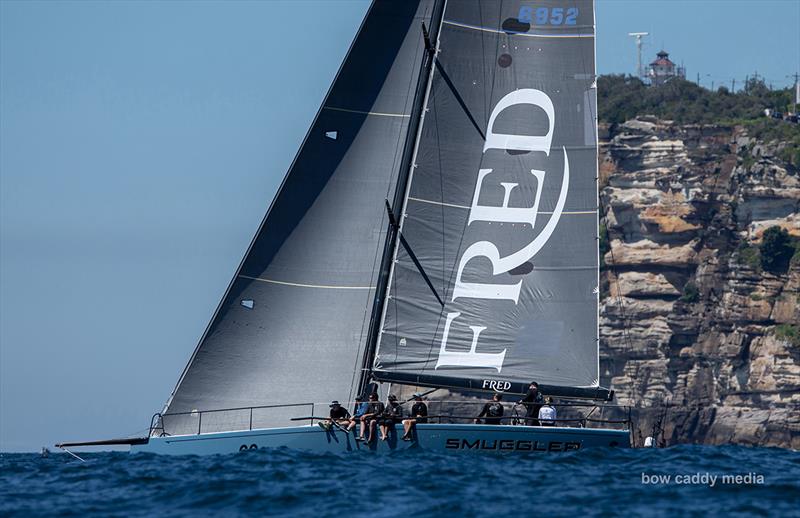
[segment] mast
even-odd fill
[[[424,112],[431,86],[432,72],[438,46],[438,38],[444,14],[445,0],[435,0],[431,20],[431,31],[428,31],[423,22],[422,30],[425,41],[426,52],[420,64],[421,70],[418,78],[411,118],[411,124],[408,130],[397,184],[392,204],[386,206],[390,213],[387,234],[381,262],[380,271],[369,327],[368,338],[359,379],[357,393],[362,395],[372,376],[371,367],[377,343],[389,279],[390,265],[400,238],[399,225],[402,215],[403,205],[408,194],[408,181],[421,134]]]

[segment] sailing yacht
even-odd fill
[[[591,412],[544,427],[531,420],[493,425],[472,423],[471,415],[434,416],[416,426],[414,440],[362,442],[341,426],[317,427],[331,400],[348,401],[376,391],[384,398],[401,387],[440,388],[463,394],[505,393],[508,401],[521,396],[534,379],[543,393],[567,403],[563,413],[613,400],[613,393],[599,385],[598,318],[599,280],[597,157],[594,6],[591,0],[494,1],[374,0],[300,149],[205,332],[162,411],[154,416],[147,437],[60,444],[56,446],[128,444],[132,450],[168,454],[212,454],[271,447],[300,448],[315,451],[385,451],[412,447],[432,450],[567,451],[593,446],[630,446],[628,419],[591,419]]]

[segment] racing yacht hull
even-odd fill
[[[288,448],[322,453],[357,452],[387,452],[412,448],[436,451],[506,453],[552,453],[572,451],[592,447],[630,447],[629,431],[616,429],[531,426],[480,425],[470,424],[418,424],[413,442],[401,440],[403,429],[399,424],[385,442],[376,438],[370,443],[355,440],[358,435],[334,428],[327,431],[315,425],[173,436],[150,437],[146,444],[131,445],[131,451],[175,455],[194,455],[225,454],[264,448]]]

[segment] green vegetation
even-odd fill
[[[622,123],[638,115],[650,114],[682,124],[701,123],[720,123],[728,121],[762,119],[766,121],[774,121],[764,117],[764,109],[771,108],[785,111],[792,106],[792,88],[770,91],[762,81],[751,79],[744,90],[732,94],[725,88],[721,88],[715,92],[701,87],[692,82],[680,79],[676,79],[657,87],[649,87],[635,77],[619,75],[607,75],[598,77],[598,107],[600,120],[612,123]],[[774,120],[775,125],[782,121]]]
[[[784,273],[788,270],[790,262],[797,251],[796,248],[797,244],[795,239],[787,233],[787,230],[777,226],[773,226],[764,231],[762,241],[760,248],[760,262],[763,269],[773,273]]]
[[[761,263],[759,250],[756,246],[751,246],[746,242],[742,242],[738,248],[738,262],[741,264],[746,265],[759,272],[761,271]]]
[[[764,300],[764,297],[761,295],[757,293],[753,293],[751,294],[750,295],[750,299],[754,301],[760,301]]]
[[[765,271],[777,274],[782,274],[787,272],[790,265],[800,264],[800,239],[793,237],[784,229],[778,226],[773,226],[764,231],[761,243],[758,247],[742,241],[737,250],[737,259],[739,263],[750,267],[758,272]]]
[[[800,327],[788,324],[782,324],[774,327],[774,335],[779,339],[786,341],[795,347],[800,347]]]
[[[762,80],[750,79],[742,91],[731,93],[725,86],[713,91],[701,87],[690,81],[676,79],[657,87],[649,87],[635,77],[619,75],[606,75],[598,78],[598,115],[600,120],[609,123],[621,123],[640,115],[649,114],[681,124],[709,124],[740,125],[745,127],[749,136],[767,143],[774,141],[784,143],[784,147],[778,152],[778,158],[800,168],[800,125],[765,117],[764,110],[770,108],[785,112],[789,111],[798,112],[798,106],[793,104],[793,89],[770,90]]]
[[[684,287],[682,296],[680,298],[681,301],[689,303],[693,303],[698,301],[700,296],[699,290],[695,284],[689,281]]]
[[[600,264],[600,268],[604,269],[606,266],[604,258],[605,254],[610,250],[610,246],[608,232],[607,228],[605,224],[601,223],[599,227],[599,244]]]

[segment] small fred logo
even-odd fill
[[[503,392],[509,390],[511,387],[511,382],[507,381],[497,380],[483,380],[482,385],[482,389],[489,389],[494,390],[498,392]]]

